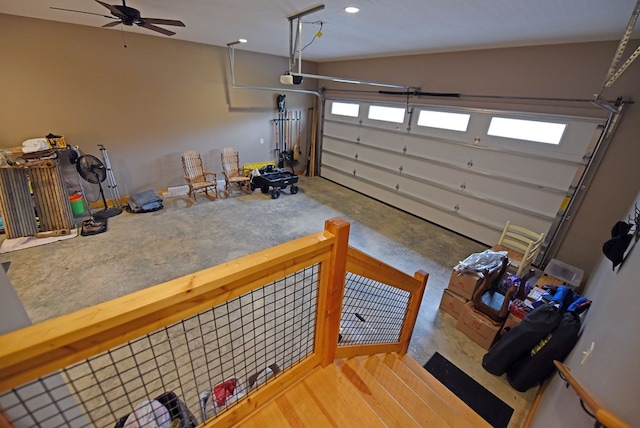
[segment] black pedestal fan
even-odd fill
[[[106,218],[113,217],[122,213],[122,209],[115,207],[108,207],[104,193],[103,188],[101,183],[106,179],[106,169],[103,163],[96,157],[92,155],[85,155],[78,157],[76,163],[76,168],[81,177],[90,183],[98,184],[101,197],[105,208],[101,211],[94,213],[95,218]]]

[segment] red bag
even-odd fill
[[[235,379],[230,379],[223,382],[214,386],[213,391],[215,398],[217,406],[221,407],[224,406],[228,399],[233,396],[237,385],[237,379],[233,378]]]

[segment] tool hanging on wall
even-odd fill
[[[294,160],[299,160],[299,158],[302,152],[301,151],[301,128],[302,110],[298,110],[296,113],[296,143],[294,147],[294,151],[293,156]]]
[[[283,153],[287,151],[288,151],[289,129],[289,111],[285,111],[283,121]]]
[[[277,96],[277,106],[278,112],[282,113],[283,112],[285,111],[285,107],[286,95],[282,94],[281,94]]]
[[[280,169],[288,163],[292,166],[293,162],[298,160],[302,151],[301,144],[301,130],[302,110],[286,110],[277,113],[276,118],[273,119],[275,143],[274,155]]]

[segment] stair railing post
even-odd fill
[[[399,340],[401,348],[399,354],[404,356],[407,352],[412,334],[417,320],[418,313],[427,283],[429,274],[421,269],[414,274],[414,278],[418,279],[421,283],[421,287],[413,293],[410,296],[404,321]]]
[[[350,226],[349,222],[337,217],[325,221],[325,231],[335,236],[336,242],[332,250],[328,266],[322,268],[318,298],[318,320],[316,332],[316,350],[320,355],[322,367],[332,364],[335,358],[339,335],[340,322],[346,275],[346,264]]]

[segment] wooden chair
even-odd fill
[[[238,188],[246,193],[252,193],[251,182],[250,177],[244,175],[239,162],[239,153],[229,146],[223,149],[221,154],[222,172],[225,178],[225,191],[227,195],[231,192],[231,186],[235,184]]]
[[[478,284],[472,295],[473,308],[486,315],[496,322],[503,322],[508,317],[509,311],[508,311],[510,302],[515,295],[518,289],[515,285],[509,288],[505,294],[500,293],[499,286],[503,278],[509,264],[509,260],[506,256],[500,265],[495,268],[491,271],[487,270],[483,270],[483,278],[480,284]]]
[[[193,150],[188,150],[183,153],[182,157],[182,161],[184,172],[184,178],[189,186],[188,197],[192,203],[196,204],[196,192],[204,192],[209,199],[214,200],[218,197],[217,192],[217,176],[215,172],[204,171],[201,155]],[[212,194],[208,193],[211,189]]]
[[[540,251],[544,237],[544,233],[538,233],[520,226],[513,225],[508,221],[497,244],[490,248],[494,251],[507,251],[507,256],[510,260],[510,264],[516,271],[516,275],[521,277],[535,259]]]

